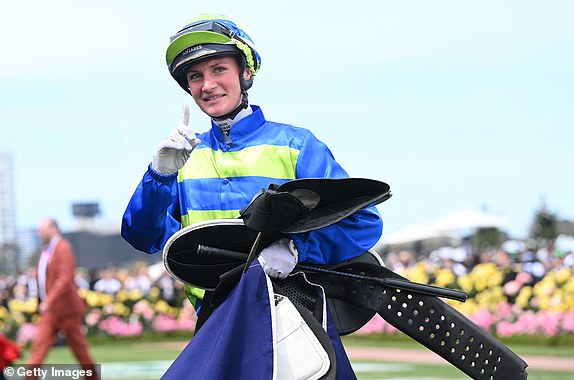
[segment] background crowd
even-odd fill
[[[419,259],[409,250],[393,251],[381,254],[388,268],[415,282],[463,290],[470,296],[466,302],[446,301],[480,326],[500,337],[525,336],[540,336],[549,337],[574,336],[574,252],[551,245],[540,248],[527,244],[517,246],[485,250],[475,255],[467,256],[462,248],[442,247]],[[90,337],[121,337],[177,333],[192,335],[196,322],[195,311],[186,299],[182,283],[172,279],[160,263],[149,265],[143,262],[136,262],[128,267],[109,266],[99,271],[89,271],[79,267],[75,280],[88,307],[85,317],[86,334]],[[0,332],[22,345],[29,343],[34,333],[37,316],[37,299],[34,268],[23,273],[0,276]],[[397,330],[376,315],[369,323],[356,334],[396,334]]]

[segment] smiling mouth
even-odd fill
[[[206,102],[208,102],[216,100],[221,98],[225,95],[215,95],[213,96],[205,97],[202,99]]]

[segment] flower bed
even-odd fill
[[[433,269],[424,263],[418,263],[401,274],[413,281],[450,288],[464,290],[470,297],[465,303],[449,300],[445,301],[487,331],[503,340],[516,339],[526,341],[530,338],[549,343],[563,342],[574,343],[574,274],[571,269],[564,267],[549,272],[539,281],[534,282],[520,270],[508,277],[508,273],[513,269],[501,270],[492,263],[478,264],[468,274],[458,277],[448,268]],[[373,319],[354,334],[361,335],[381,334],[392,335],[400,333],[377,314]],[[514,278],[505,283],[504,278]]]
[[[550,271],[539,281],[533,282],[519,271],[512,276],[507,275],[513,269],[501,270],[492,263],[478,264],[468,274],[458,277],[449,268],[434,268],[425,263],[419,263],[400,274],[412,281],[463,290],[470,296],[465,303],[447,300],[449,304],[483,328],[501,339],[530,338],[551,343],[562,342],[574,343],[574,273],[566,267]],[[89,306],[85,316],[86,333],[90,339],[107,338],[112,339],[176,334],[181,333],[191,337],[196,323],[195,310],[182,294],[176,302],[169,303],[160,297],[160,292],[156,287],[147,295],[137,291],[121,291],[114,295],[104,294],[88,290],[79,291]],[[21,300],[12,298],[6,307],[0,307],[0,330],[8,337],[23,345],[29,342],[35,331],[37,301],[33,299]],[[370,335],[374,334],[397,335],[397,330],[377,315],[355,334],[360,335]]]
[[[170,333],[187,332],[191,337],[195,328],[196,317],[194,308],[181,296],[175,307],[159,297],[159,289],[154,288],[147,296],[138,291],[121,291],[114,295],[100,293],[89,290],[80,289],[80,294],[86,301],[88,308],[84,317],[86,333],[89,338],[116,338],[139,337],[146,335],[169,335]],[[37,300],[31,299],[22,301],[14,299],[8,303],[8,308],[0,307],[0,330],[9,337],[16,340],[20,345],[27,345],[35,334],[37,315]]]

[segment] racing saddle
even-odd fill
[[[440,298],[449,298],[463,301],[467,298],[464,292],[411,282],[385,267],[376,253],[369,251],[362,255],[340,263],[329,265],[312,265],[298,264],[293,273],[303,273],[306,279],[324,289],[328,305],[340,335],[349,334],[359,329],[377,313],[391,325],[439,355],[473,379],[527,379],[527,363],[506,346]],[[238,219],[221,219],[198,223],[182,229],[170,237],[163,250],[163,261],[168,272],[175,278],[189,285],[204,289],[210,293],[212,303],[216,305],[237,282],[249,264],[262,249],[286,234],[306,232],[333,224],[363,208],[383,202],[391,197],[390,186],[384,182],[359,178],[339,179],[304,179],[289,181],[279,186],[273,185],[259,192],[248,206],[243,209]],[[273,280],[278,291],[287,296],[299,310],[306,310],[312,315],[319,316],[315,311],[318,300],[302,283],[299,276],[289,276],[283,280]]]

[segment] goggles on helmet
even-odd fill
[[[187,91],[187,83],[184,77],[185,72],[189,66],[203,60],[219,56],[240,54],[244,60],[246,66],[250,69],[253,77],[258,72],[261,63],[261,59],[250,37],[232,21],[219,16],[203,18],[199,18],[187,25],[171,38],[166,54],[166,62],[173,78]]]

